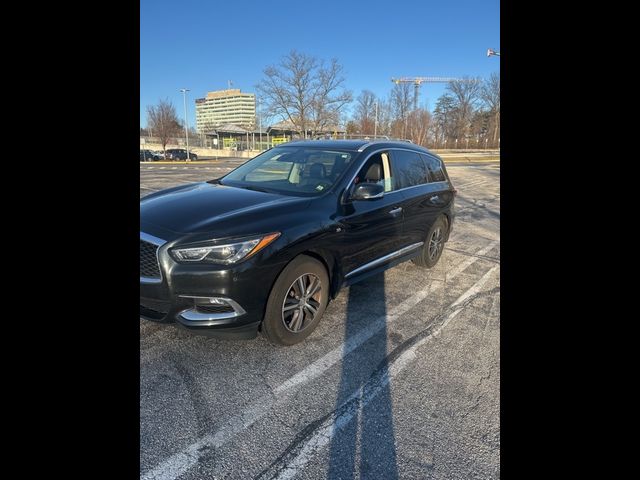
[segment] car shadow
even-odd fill
[[[330,444],[328,478],[333,479],[371,478],[398,479],[390,384],[388,382],[372,401],[359,403],[355,415],[348,423],[336,422]],[[344,356],[340,382],[336,403],[337,411],[350,399],[354,392],[361,390],[371,376],[371,366],[376,371],[387,368],[387,328],[385,323],[385,327],[358,349]],[[386,315],[385,278],[384,273],[349,287],[345,327],[345,345],[372,319]]]

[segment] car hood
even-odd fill
[[[245,217],[264,219],[264,215],[278,214],[274,210],[297,208],[305,208],[310,202],[309,198],[294,197],[202,182],[163,190],[144,197],[140,202],[140,215],[141,227],[152,226],[162,231],[183,234],[193,234],[210,231],[231,222],[236,224]]]

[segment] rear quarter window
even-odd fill
[[[427,166],[430,173],[432,182],[437,182],[446,181],[446,177],[444,173],[442,164],[440,160],[434,157],[426,155],[421,155],[425,162]]]

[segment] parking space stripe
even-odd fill
[[[204,436],[182,450],[170,456],[155,467],[140,476],[141,480],[174,480],[198,463],[202,451],[218,448],[230,440],[237,434],[245,430],[268,413],[277,402],[296,391],[299,387],[320,376],[330,368],[390,324],[398,319],[437,290],[444,288],[445,284],[441,282],[436,282],[412,295],[391,309],[387,314],[377,317],[365,328],[345,342],[340,344],[331,351],[282,383],[269,394],[264,395],[253,402],[243,411],[229,419],[223,427],[213,433]],[[474,256],[468,257],[448,272],[447,279],[452,279],[460,274],[498,245],[497,240],[492,242],[475,252]]]
[[[349,424],[364,407],[374,399],[385,388],[387,384],[417,357],[416,351],[429,340],[438,336],[451,320],[457,316],[466,306],[464,302],[480,292],[489,279],[500,266],[496,265],[489,270],[471,287],[447,308],[448,314],[440,325],[430,333],[417,341],[398,356],[380,372],[375,372],[371,379],[349,397],[327,419],[314,429],[315,433],[306,441],[297,445],[296,449],[287,457],[274,465],[269,469],[274,472],[271,476],[263,475],[258,478],[269,478],[273,480],[290,480],[297,476],[316,453],[328,445],[336,432]]]

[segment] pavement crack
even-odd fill
[[[212,423],[212,419],[210,413],[207,408],[207,397],[201,390],[198,385],[197,382],[186,367],[179,361],[173,358],[170,358],[171,363],[181,378],[187,390],[196,418],[198,433],[200,435],[204,435]]]

